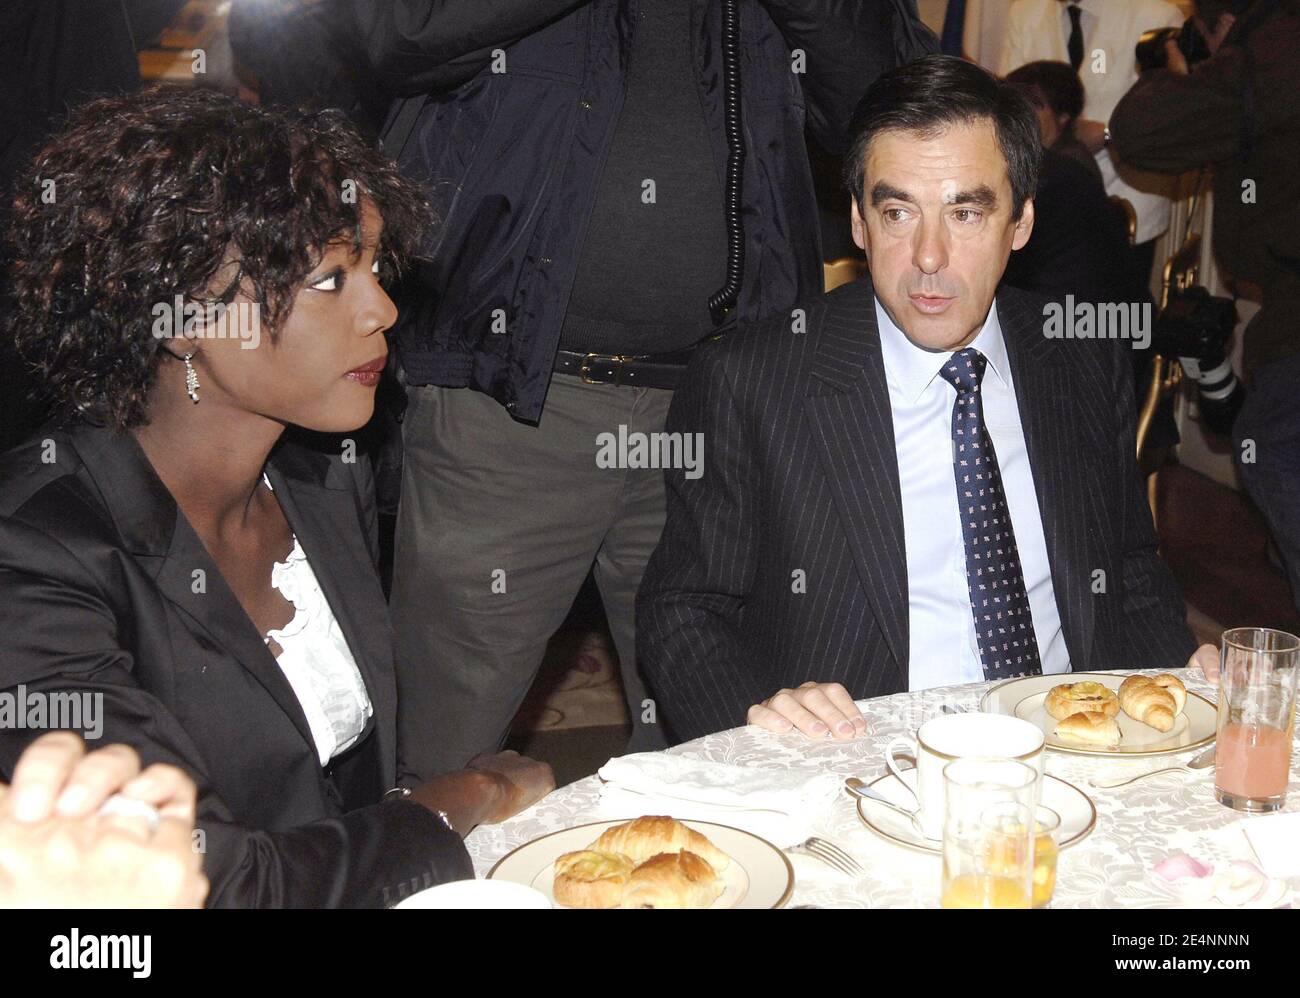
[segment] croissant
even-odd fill
[[[1168,672],[1151,677],[1152,682],[1165,689],[1175,698],[1175,715],[1182,712],[1186,701],[1186,688],[1178,677]]]
[[[688,850],[707,860],[713,869],[722,872],[730,863],[730,857],[715,846],[703,835],[674,819],[666,816],[643,816],[626,823],[608,829],[588,848],[598,851],[625,854],[635,863],[641,863],[660,853],[675,853]]]
[[[1070,714],[1059,722],[1053,734],[1062,740],[1100,749],[1112,750],[1120,746],[1121,734],[1117,721],[1113,717],[1101,712],[1092,711]]]
[[[1162,732],[1167,732],[1172,729],[1175,717],[1179,710],[1179,704],[1173,692],[1145,676],[1130,676],[1122,682],[1119,692],[1120,706],[1129,716]]]
[[[690,851],[657,854],[638,866],[632,873],[622,898],[620,908],[708,908],[726,887],[713,868],[705,859]]]

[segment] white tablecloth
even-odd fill
[[[1090,779],[1115,779],[1186,762],[1195,752],[1124,761],[1048,752],[1047,772],[1075,785],[1093,798],[1098,814],[1095,830],[1083,841],[1061,852],[1053,907],[1110,908],[1182,906],[1178,891],[1153,873],[1156,862],[1181,851],[1203,861],[1219,863],[1255,859],[1241,826],[1268,817],[1243,815],[1217,804],[1213,789],[1213,766],[1199,774],[1163,774],[1114,790],[1091,788]],[[750,726],[724,731],[668,750],[733,765],[797,769],[873,779],[884,773],[883,748],[895,736],[913,731],[947,702],[976,710],[987,683],[906,693],[860,702],[870,727],[868,736],[851,742],[813,742],[798,734],[778,736]],[[812,904],[827,907],[937,907],[940,875],[939,857],[894,845],[861,824],[853,799],[842,793],[813,821],[814,832],[842,846],[869,871],[866,877],[855,881],[810,858],[792,857],[797,882],[788,906]],[[543,834],[596,820],[599,779],[591,777],[559,789],[533,807],[501,825],[480,826],[465,840],[479,877],[508,852]],[[1293,751],[1292,784],[1285,811],[1300,811],[1300,752]],[[1202,682],[1188,680],[1188,688],[1215,700],[1215,689]],[[1287,901],[1300,904],[1300,878],[1290,879]]]

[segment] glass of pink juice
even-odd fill
[[[1225,631],[1222,641],[1217,730],[1215,795],[1222,805],[1245,811],[1276,811],[1285,803],[1291,760],[1298,679],[1300,675],[1300,638],[1283,631],[1263,628],[1241,628]]]

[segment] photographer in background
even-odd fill
[[[1300,0],[1256,0],[1252,3],[1199,3],[1198,8],[1209,57],[1191,68],[1177,40],[1164,39],[1165,66],[1147,70],[1116,108],[1110,123],[1113,143],[1124,158],[1144,168],[1174,173],[1212,165],[1214,180],[1214,248],[1220,264],[1234,280],[1259,286],[1262,306],[1244,334],[1244,369],[1251,382],[1250,393],[1234,425],[1235,451],[1243,483],[1264,514],[1282,552],[1295,599],[1300,607],[1300,384],[1300,232],[1296,222],[1300,207],[1300,103],[1293,97],[1300,89]],[[1230,28],[1224,31],[1223,18],[1233,16]]]

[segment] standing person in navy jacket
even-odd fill
[[[635,666],[633,599],[665,518],[660,437],[673,388],[696,344],[739,322],[772,315],[822,288],[817,212],[804,141],[805,126],[830,150],[838,150],[852,106],[877,75],[936,47],[909,0],[520,0],[491,3],[425,0],[352,6],[354,30],[377,78],[399,96],[384,142],[408,176],[421,181],[441,220],[422,267],[403,289],[397,343],[409,396],[392,602],[399,649],[402,757],[423,777],[500,744],[555,632],[593,564],[620,660],[636,750],[664,744]]]

